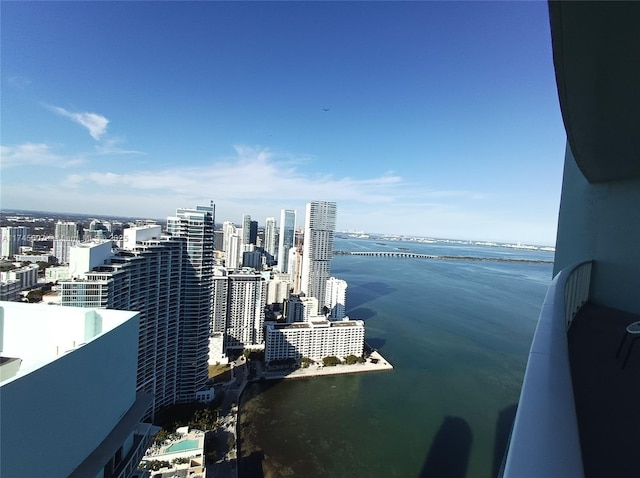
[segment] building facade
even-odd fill
[[[263,330],[266,300],[266,290],[264,278],[260,274],[250,270],[241,270],[228,274],[228,292],[227,313],[224,348],[243,348],[249,346],[260,345],[264,343],[264,334]]]
[[[295,243],[296,211],[282,208],[280,218],[280,225],[277,260],[277,270],[280,272],[288,272],[288,266],[289,250],[293,248]]]
[[[179,369],[180,376],[178,401],[185,402],[192,400],[196,391],[204,389],[208,377],[209,333],[212,314],[212,286],[215,261],[213,240],[214,242],[215,207],[212,202],[210,206],[197,206],[192,209],[178,209],[175,216],[167,219],[167,232],[172,237],[185,240],[186,256],[181,274],[182,288],[182,301],[180,313]]]
[[[11,258],[18,252],[20,247],[30,244],[30,228],[26,226],[6,226],[0,228],[0,257],[5,258]]]
[[[276,256],[276,219],[273,217],[269,217],[265,219],[264,242],[264,249],[269,255],[269,261],[271,265]]]
[[[0,410],[0,477],[37,476],[81,478],[127,478],[132,476],[158,428],[140,420],[152,401],[149,395],[136,393],[137,348],[139,328],[137,312],[85,309],[2,302],[0,306],[0,395],[2,399]],[[34,435],[38,429],[64,433],[64,439],[50,439],[34,453]]]
[[[333,246],[336,221],[336,203],[325,201],[313,201],[306,204],[306,209],[300,291],[307,296],[316,297],[321,308],[325,301],[326,284],[331,274],[331,263],[333,256]]]
[[[349,355],[362,356],[364,349],[364,337],[365,331],[364,322],[360,320],[354,321],[349,320],[336,322],[322,320],[317,321],[289,324],[267,324],[266,331],[265,361],[293,359],[299,360],[303,357],[307,357],[313,360],[320,360],[325,357],[332,356],[343,358]]]
[[[345,281],[331,276],[327,281],[324,306],[328,308],[329,312],[329,317],[333,320],[342,320],[346,315],[346,294],[348,283]]]

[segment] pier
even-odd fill
[[[446,256],[434,255],[400,251],[334,251],[334,255],[347,255],[371,257],[407,258],[414,259],[429,259],[453,261],[474,261],[497,262],[528,263],[543,264],[553,264],[551,260],[492,257],[464,256]]]

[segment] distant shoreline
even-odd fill
[[[461,256],[443,256],[427,254],[404,252],[378,251],[334,251],[334,255],[348,255],[368,257],[410,258],[421,259],[443,260],[448,261],[472,261],[495,262],[521,263],[544,264],[553,264],[554,260],[536,259],[530,259],[495,257]]]

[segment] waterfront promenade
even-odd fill
[[[360,364],[351,364],[353,365],[342,364],[334,366],[311,365],[306,368],[298,368],[294,370],[284,370],[264,371],[260,374],[260,378],[267,380],[280,379],[301,379],[319,376],[336,375],[343,374],[373,372],[377,371],[392,370],[393,366],[378,352],[374,351],[364,363]]]

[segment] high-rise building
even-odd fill
[[[294,247],[295,237],[296,215],[296,210],[281,209],[280,223],[279,240],[277,259],[277,270],[280,272],[288,272],[288,266],[289,250]]]
[[[229,273],[227,317],[225,336],[225,349],[229,347],[242,347],[263,344],[264,340],[263,328],[264,324],[264,311],[266,303],[266,292],[265,281],[261,274],[246,270]]]
[[[250,244],[251,222],[251,216],[247,214],[244,214],[242,220],[242,245]]]
[[[64,281],[60,283],[62,305],[140,311],[137,386],[138,391],[154,394],[153,410],[177,403],[181,378],[178,367],[179,347],[181,342],[182,276],[186,258],[185,241],[181,239],[169,240],[152,238],[160,232],[160,225],[126,229],[129,238],[126,242],[128,249],[105,257],[106,251],[100,251],[106,245],[96,244],[72,248],[72,259],[69,267],[77,272],[91,263],[83,258],[91,255],[91,249],[95,249],[94,256],[103,260],[100,265],[93,264],[84,274],[77,275],[85,280]],[[82,266],[76,263],[75,258],[81,259]],[[76,248],[81,254],[74,254]]]
[[[57,259],[59,264],[67,264],[69,261],[69,251],[70,247],[78,243],[81,239],[82,226],[74,222],[68,222],[58,221],[55,226],[55,231],[53,245],[53,254]]]
[[[30,228],[26,226],[6,226],[1,228],[0,229],[0,240],[1,244],[0,251],[0,257],[7,258],[13,257],[14,255],[18,253],[21,246],[29,245],[30,241]]]
[[[271,264],[276,254],[276,221],[274,217],[268,217],[265,221],[265,227],[264,238],[265,236],[264,247],[265,251],[269,254],[269,260]]]
[[[326,283],[330,276],[331,264],[333,256],[333,246],[336,221],[336,203],[325,201],[313,201],[306,204],[306,211],[301,275],[301,293],[318,299],[319,307],[323,306],[325,298]]]
[[[182,238],[185,242],[187,259],[184,263],[181,276],[183,292],[182,308],[180,312],[180,342],[179,361],[180,387],[178,397],[179,402],[191,401],[197,391],[204,388],[208,377],[209,333],[212,314],[212,287],[215,258],[213,249],[215,214],[215,207],[212,202],[210,206],[197,206],[192,209],[177,209],[176,216],[167,218],[167,233],[174,238]]]
[[[258,233],[258,222],[256,221],[250,221],[249,242],[249,244],[256,245],[257,245]]]
[[[334,277],[330,277],[327,281],[324,305],[328,308],[329,317],[334,320],[343,320],[346,314],[346,298],[347,282],[343,280]]]

